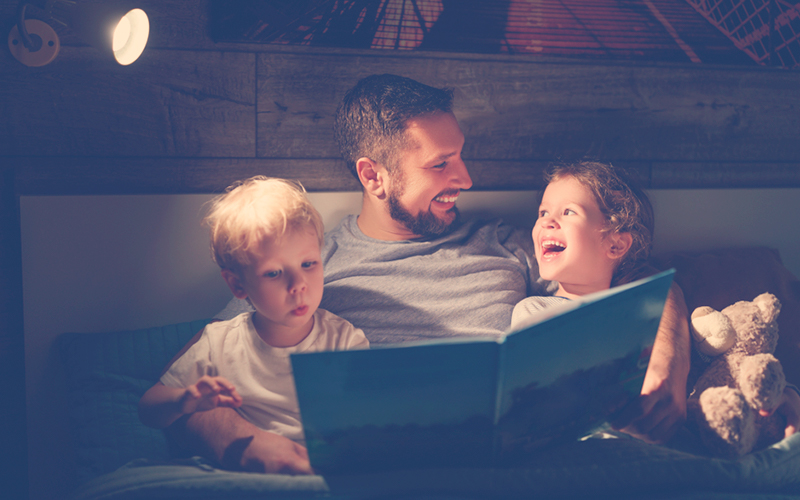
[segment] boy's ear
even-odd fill
[[[386,182],[388,177],[388,173],[385,167],[367,157],[363,157],[356,161],[356,170],[360,181],[364,188],[365,192],[379,199],[383,199],[386,194]]]
[[[234,296],[239,299],[243,299],[247,298],[247,294],[243,288],[242,281],[238,275],[234,272],[224,268],[221,272],[223,278],[229,287]]]
[[[623,257],[632,246],[632,236],[628,231],[623,233],[614,233],[609,236],[610,241],[610,245],[608,248],[608,256],[612,259],[619,259]]]

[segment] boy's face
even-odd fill
[[[604,235],[605,219],[591,190],[573,177],[569,176],[551,182],[546,188],[539,209],[539,216],[532,233],[540,275],[545,279],[559,281],[559,295],[566,296],[581,295],[609,288],[615,264],[627,249],[617,234]]]
[[[389,189],[389,207],[392,220],[399,223],[399,231],[411,232],[410,236],[429,236],[444,233],[457,217],[456,201],[462,189],[470,189],[472,182],[461,156],[464,140],[464,136],[453,114],[440,112],[414,118],[408,121],[406,130],[408,146],[399,152],[398,172],[393,172]]]
[[[294,345],[304,339],[313,326],[313,315],[320,303],[323,291],[323,268],[317,235],[312,228],[288,229],[279,240],[264,243],[251,255],[253,264],[243,267],[239,273],[223,270],[223,276],[236,297],[241,299],[248,298],[256,311],[254,322],[261,337],[270,344],[277,347]]]

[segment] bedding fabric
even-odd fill
[[[143,425],[138,418],[138,401],[147,389],[153,385],[166,365],[191,337],[207,325],[208,319],[139,330],[102,333],[66,333],[59,337],[58,344],[67,382],[68,416],[75,444],[75,456],[76,484],[81,484],[95,477],[112,471],[132,460],[143,457],[166,460],[172,456],[164,432]]]
[[[144,460],[135,461],[112,473],[92,480],[76,492],[75,500],[117,500],[141,498],[210,499],[233,498],[244,500],[255,498],[335,498],[457,499],[578,498],[650,499],[730,498],[754,500],[762,499],[800,498],[800,433],[769,448],[736,460],[711,459],[664,447],[650,445],[631,439],[590,439],[560,448],[534,458],[516,468],[466,468],[409,470],[354,476],[294,476],[230,472],[212,468],[198,459],[183,463],[160,464]]]

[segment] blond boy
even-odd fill
[[[320,253],[324,230],[320,215],[307,199],[304,188],[297,182],[257,176],[233,185],[223,194],[212,200],[206,222],[210,227],[213,256],[234,296],[248,301],[256,311],[241,314],[230,320],[211,323],[201,333],[196,341],[181,352],[156,384],[147,391],[139,403],[140,419],[149,426],[163,429],[184,415],[219,407],[231,407],[256,426],[302,444],[304,440],[289,358],[292,353],[369,347],[368,342],[362,331],[338,316],[318,308],[323,294],[323,267]]]

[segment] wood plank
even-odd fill
[[[257,175],[263,175],[300,180],[309,191],[360,191],[360,185],[350,173],[340,159],[274,159],[146,158],[50,157],[20,157],[8,159],[17,169],[17,192],[22,195],[56,195],[196,193],[212,193],[221,192],[234,181]]]
[[[148,194],[173,193],[210,193],[221,192],[233,181],[259,175],[297,179],[310,191],[360,191],[361,187],[339,158],[321,159],[200,159],[178,158],[80,158],[20,157],[11,159],[17,170],[17,192],[22,195]],[[543,173],[549,162],[501,160],[471,160],[467,158],[466,162],[472,177],[475,191],[490,191],[538,189],[543,188]],[[650,186],[650,164],[645,162],[622,162],[618,164],[636,172],[645,188]]]
[[[24,195],[136,194],[183,193],[219,193],[233,181],[256,175],[265,175],[300,180],[309,191],[360,191],[360,185],[351,175],[341,159],[242,159],[47,157],[15,157],[6,160],[17,169],[17,193]],[[733,188],[777,188],[800,187],[800,167],[799,163],[679,162],[613,161],[617,165],[634,172],[644,187],[650,189]],[[465,158],[476,191],[535,190],[543,188],[543,172],[551,162],[527,160],[490,160]]]
[[[40,68],[29,68],[14,60],[7,51],[0,58],[0,87],[5,95],[0,108],[7,125],[0,130],[0,155],[23,155],[27,154],[97,156],[164,156],[253,157],[255,153],[255,70],[254,55],[245,53],[150,50],[147,58],[128,66],[98,59],[91,48],[63,47],[55,62]]]
[[[800,188],[800,161],[777,163],[751,162],[740,163],[698,162],[657,162],[653,164],[652,181],[652,188],[659,189],[689,189],[732,188]]]
[[[364,55],[312,55],[264,53],[258,55],[258,156],[331,156],[336,150],[331,135],[333,113],[344,92],[363,76],[386,72],[405,75],[435,86],[454,87],[456,112],[467,138],[464,154],[475,159],[533,160],[574,159],[588,156],[611,160],[788,162],[800,158],[800,143],[794,135],[800,124],[796,89],[800,87],[800,73],[776,70],[710,66],[563,63],[534,61],[530,59],[507,60],[446,58],[371,57]]]

